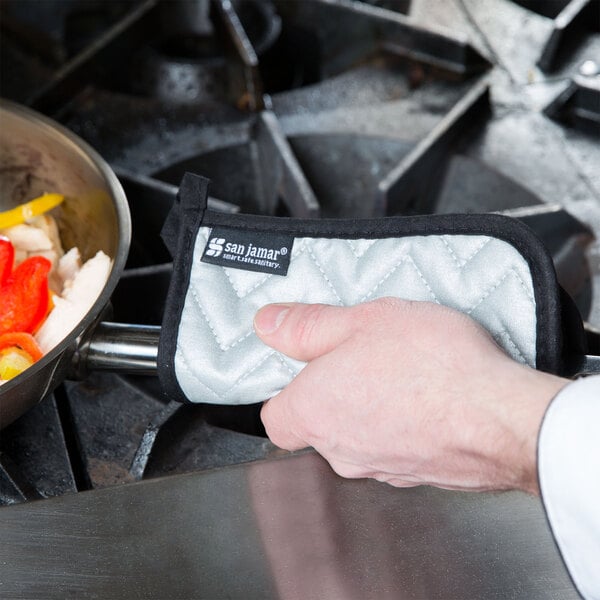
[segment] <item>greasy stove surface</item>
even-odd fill
[[[111,163],[125,187],[132,213],[134,235],[127,269],[113,298],[111,320],[159,325],[171,267],[158,233],[186,169],[211,177],[211,205],[218,210],[305,216],[360,217],[399,214],[504,211],[523,219],[538,232],[554,257],[560,281],[576,301],[590,328],[600,327],[600,152],[599,147],[600,39],[597,1],[465,0],[271,1],[47,0],[5,0],[1,3],[0,94],[50,115],[86,139]],[[0,435],[0,502],[8,504],[165,475],[278,457],[281,453],[264,437],[257,406],[241,407],[182,406],[161,398],[155,379],[96,372],[81,382],[68,382]]]
[[[521,493],[471,494],[420,488],[399,490],[375,481],[349,481],[336,476],[321,457],[311,453],[277,460],[240,465],[212,472],[181,475],[10,507],[0,510],[0,589],[4,598],[77,598],[144,599],[185,598],[296,599],[319,598],[355,600],[394,598],[410,599],[523,598],[530,600],[554,598],[578,599],[552,539],[540,501]]]

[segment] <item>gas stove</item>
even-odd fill
[[[170,258],[158,234],[187,170],[211,178],[210,204],[215,210],[301,217],[353,217],[499,211],[523,220],[537,232],[553,255],[561,283],[576,301],[592,344],[597,344],[600,321],[600,4],[594,0],[310,0],[168,0],[45,0],[3,0],[1,11],[0,93],[56,119],[91,144],[113,167],[126,191],[133,219],[133,240],[127,267],[112,300],[111,321],[159,326],[171,272]],[[219,469],[228,465],[274,458],[283,453],[266,439],[259,417],[260,405],[230,407],[181,404],[162,398],[156,378],[94,372],[81,381],[66,382],[0,435],[0,503],[9,504],[185,472]]]

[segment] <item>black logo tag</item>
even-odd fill
[[[260,232],[231,229],[223,227],[214,227],[211,232],[201,260],[204,262],[232,268],[268,273],[285,276],[288,270],[294,238],[292,236],[274,233]]]

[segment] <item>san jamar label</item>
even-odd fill
[[[292,236],[274,233],[240,230],[222,227],[214,227],[211,232],[201,259],[204,262],[237,269],[269,273],[283,276],[287,275],[294,240]]]

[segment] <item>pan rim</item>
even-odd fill
[[[128,256],[132,232],[131,218],[127,199],[122,186],[109,164],[88,143],[56,121],[29,108],[0,97],[0,122],[4,112],[45,130],[52,136],[58,136],[94,168],[104,183],[113,203],[117,222],[117,243],[115,256],[111,256],[112,264],[109,276],[101,292],[91,307],[75,327],[63,338],[61,342],[20,375],[0,385],[0,399],[7,392],[16,388],[27,379],[48,368],[52,362],[56,360],[56,365],[52,370],[45,390],[40,395],[40,399],[50,392],[53,385],[54,377],[62,357],[70,348],[75,350],[81,337],[101,315],[122,275]]]

